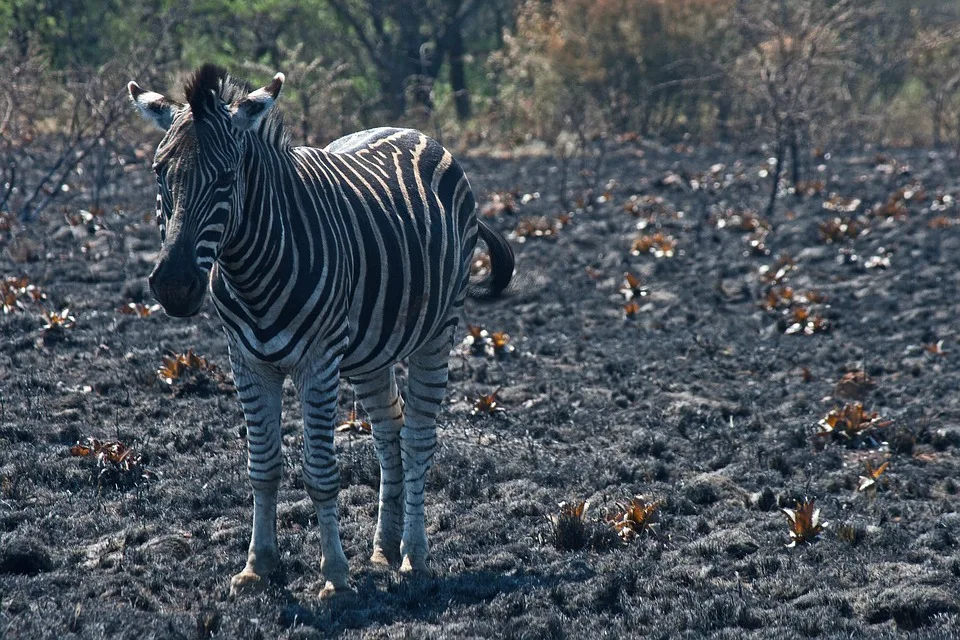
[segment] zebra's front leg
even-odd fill
[[[327,599],[350,590],[348,579],[348,564],[340,541],[337,500],[340,486],[340,475],[335,452],[334,433],[339,385],[339,357],[331,361],[314,366],[306,366],[294,373],[294,380],[301,398],[304,420],[304,453],[303,476],[306,489],[314,504],[320,529],[322,558],[320,567],[326,582],[320,594],[320,599]]]
[[[283,466],[280,424],[283,375],[273,371],[249,367],[238,358],[232,358],[234,378],[246,421],[248,452],[248,472],[254,495],[254,506],[252,532],[246,567],[231,579],[231,595],[259,592],[264,588],[269,577],[279,565],[276,525],[278,489],[282,478]]]
[[[428,553],[425,525],[424,504],[426,475],[432,465],[436,444],[436,420],[446,389],[448,378],[448,363],[453,327],[449,327],[444,333],[430,341],[409,358],[408,381],[404,422],[400,438],[405,490],[404,525],[401,547],[402,562],[400,571],[405,574],[426,573]]]
[[[401,455],[400,434],[403,423],[403,402],[398,393],[393,365],[366,377],[352,379],[358,397],[371,422],[375,448],[380,466],[380,484],[378,517],[371,562],[386,565],[399,562],[404,518],[404,476]]]

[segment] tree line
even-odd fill
[[[319,145],[355,129],[386,124],[416,125],[450,144],[515,145],[537,140],[555,148],[585,149],[597,141],[627,137],[769,144],[779,158],[791,157],[795,179],[812,148],[841,144],[960,146],[960,4],[952,0],[547,0],[99,0],[11,0],[0,5],[0,59],[10,90],[0,97],[0,209],[31,200],[26,188],[10,187],[32,172],[41,183],[29,206],[37,206],[54,182],[116,142],[110,133],[125,125],[126,112],[115,106],[128,77],[173,92],[186,73],[203,61],[214,61],[258,83],[280,70],[288,75],[284,109],[296,141]],[[53,175],[43,159],[52,149],[64,155]]]

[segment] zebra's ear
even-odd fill
[[[164,131],[168,130],[172,123],[174,112],[180,105],[160,94],[142,89],[136,82],[132,81],[128,83],[128,91],[132,101],[139,112],[144,118],[152,122],[158,127]]]
[[[280,93],[285,77],[283,73],[277,73],[270,84],[249,94],[238,102],[231,108],[233,125],[240,131],[248,131],[257,127],[263,117],[273,105]]]

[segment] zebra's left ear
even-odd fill
[[[257,127],[263,117],[273,105],[280,93],[285,77],[283,73],[277,73],[270,84],[249,94],[234,105],[231,109],[233,125],[240,131],[248,131]]]

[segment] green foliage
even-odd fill
[[[5,61],[32,60],[40,67],[75,78],[127,60],[140,81],[158,77],[154,88],[170,90],[186,72],[206,61],[218,63],[258,84],[280,69],[288,75],[284,109],[298,139],[318,143],[352,129],[389,123],[422,126],[437,135],[505,142],[536,138],[553,142],[572,133],[587,138],[613,132],[672,139],[689,134],[702,139],[732,139],[761,129],[769,137],[788,111],[810,143],[855,140],[960,143],[960,76],[956,70],[960,37],[960,4],[950,0],[894,0],[884,3],[856,0],[401,0],[193,0],[10,0],[0,3],[0,31]],[[819,40],[810,75],[772,76],[787,56],[806,61],[801,49],[811,38],[793,15],[820,16],[840,5],[855,13],[823,50]]]

